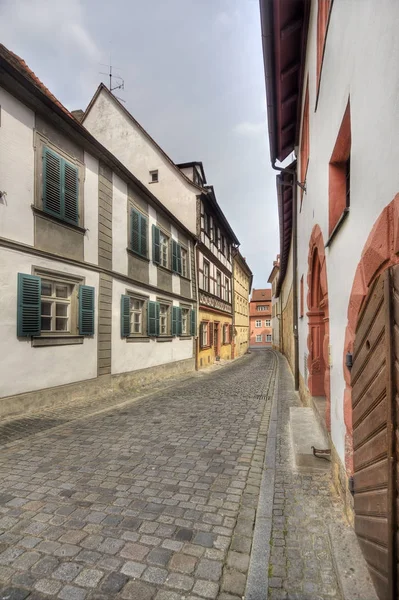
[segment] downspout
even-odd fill
[[[196,334],[194,338],[193,344],[193,348],[195,353],[195,370],[198,371],[199,369],[199,340],[198,336],[199,320],[199,284],[198,261],[198,241],[196,240],[194,244],[194,267],[195,275],[196,297],[196,306],[197,310],[196,327]]]

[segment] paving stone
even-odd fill
[[[67,532],[59,538],[58,537],[58,541],[62,543],[79,544],[83,538],[87,537],[86,533],[82,531],[73,530]]]
[[[155,595],[155,600],[181,600],[182,598],[181,594],[171,591],[161,590]]]
[[[171,557],[174,553],[172,551],[164,548],[153,548],[148,555],[146,559],[148,563],[160,566],[167,566]]]
[[[251,538],[234,535],[233,538],[231,545],[231,549],[235,551],[240,552],[247,554],[249,554],[251,550],[251,545],[252,541]]]
[[[238,552],[230,551],[227,558],[227,566],[231,568],[245,573],[248,569],[250,557],[249,555]]]
[[[10,587],[5,588],[7,589],[1,590],[0,591],[0,600],[25,600],[29,595],[29,591],[18,588]]]
[[[114,538],[105,538],[103,542],[98,546],[98,551],[113,555],[118,553],[123,547],[126,543],[122,540]]]
[[[107,570],[111,571],[115,571],[118,570],[123,563],[123,559],[115,557],[109,556],[107,555],[99,560],[97,564],[98,567]]]
[[[19,569],[23,570],[27,570],[31,568],[41,557],[40,553],[32,551],[34,552],[26,552],[18,557],[13,563],[13,567]]]
[[[164,583],[168,575],[168,571],[159,567],[151,566],[146,569],[142,575],[142,579],[151,583],[155,584],[159,584],[159,585]]]
[[[172,571],[176,571],[189,574],[193,572],[197,563],[197,559],[195,557],[180,553],[175,553],[170,562],[169,567]]]
[[[0,554],[0,564],[5,565],[7,565],[13,563],[24,551],[23,549],[15,547],[11,548],[9,548]]]
[[[194,535],[194,531],[186,528],[181,528],[176,531],[175,535],[175,539],[179,541],[183,541],[187,542],[191,541]]]
[[[121,569],[122,574],[124,574],[130,577],[140,577],[141,575],[144,571],[146,567],[146,565],[132,561],[127,561],[123,566]]]
[[[58,580],[67,581],[69,582],[74,580],[83,568],[83,566],[76,563],[70,562],[63,563],[53,572],[52,577]]]
[[[222,566],[223,566],[221,562],[213,561],[205,558],[200,560],[196,572],[196,577],[203,579],[214,581],[218,581],[221,577],[222,571]]]
[[[226,570],[223,575],[222,589],[227,592],[241,596],[243,595],[245,590],[246,578],[244,574],[234,570]]]
[[[121,551],[120,554],[121,557],[138,561],[143,560],[146,555],[150,552],[150,548],[140,544],[134,543],[126,543],[126,544]]]
[[[187,591],[191,589],[194,583],[194,579],[190,576],[177,573],[171,573],[166,580],[165,584],[169,587]]]
[[[75,558],[76,561],[80,561],[85,563],[94,565],[95,564],[100,560],[102,556],[99,552],[88,550],[82,550]]]
[[[106,576],[101,585],[101,591],[102,591],[111,595],[115,594],[121,590],[128,581],[128,577],[122,573],[117,573],[113,572]]]
[[[212,599],[216,599],[218,594],[219,587],[218,583],[216,583],[209,581],[205,581],[199,580],[194,584],[193,592],[203,598]]]
[[[44,594],[53,595],[58,593],[62,586],[60,582],[48,579],[39,579],[35,584],[35,589],[40,592]]]
[[[181,542],[174,540],[166,540],[162,543],[162,547],[173,551],[180,551],[183,547],[183,542]]]
[[[16,585],[17,586],[19,586],[27,588],[33,588],[34,583],[36,582],[37,578],[35,577],[31,574],[27,572],[22,572],[24,573],[16,573],[12,578],[12,583]]]
[[[62,600],[84,600],[87,595],[87,591],[81,588],[75,586],[67,585],[62,588],[62,589],[58,596]]]
[[[196,544],[209,548],[213,547],[216,535],[215,537],[212,533],[200,532],[195,535],[195,536],[192,543]]]
[[[80,586],[93,588],[97,586],[103,576],[103,572],[95,569],[83,569],[76,578],[74,582],[75,583]]]
[[[152,600],[154,597],[156,592],[156,588],[140,581],[130,581],[123,589],[119,596],[125,600]]]
[[[36,563],[32,566],[31,571],[35,574],[39,576],[43,576],[48,575],[56,569],[59,564],[59,560],[53,557],[49,556],[44,558],[43,558]]]
[[[79,546],[70,544],[63,544],[53,552],[54,555],[60,557],[70,557],[74,556],[79,553],[81,549]]]
[[[26,536],[21,540],[19,541],[19,545],[29,549],[33,548],[42,541],[41,538],[30,536]]]

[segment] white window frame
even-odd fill
[[[182,276],[187,278],[188,276],[188,272],[187,268],[188,264],[188,253],[187,249],[181,246],[181,274]]]
[[[204,291],[209,292],[210,290],[210,263],[204,260],[203,267],[203,287]]]
[[[262,321],[260,320],[256,320],[255,323],[255,327],[258,328],[262,327]]]
[[[230,300],[230,289],[229,285],[230,283],[228,278],[226,276],[225,281],[225,299],[228,303]]]
[[[270,327],[271,325],[271,321],[270,319],[266,319],[265,322],[265,327]]]
[[[218,271],[216,273],[216,295],[220,298],[222,297],[221,290],[221,273],[222,272]]]
[[[156,170],[152,170],[149,172],[150,176],[150,183],[155,183],[159,182],[159,173],[157,168]]]
[[[182,306],[181,311],[181,334],[182,336],[186,336],[190,335],[190,328],[191,324],[190,319],[190,309]]]
[[[60,335],[71,334],[73,326],[72,321],[72,302],[75,289],[75,284],[71,282],[45,276],[41,278],[41,331],[45,334],[53,334]],[[57,296],[57,288],[66,288],[67,296]],[[57,318],[67,325],[65,329],[57,329]],[[47,283],[51,288],[51,294],[43,295],[43,289]],[[43,329],[43,319],[50,319],[50,329]],[[66,307],[66,314],[61,314],[57,315],[57,306]],[[50,307],[50,312],[44,315],[43,304]]]
[[[168,303],[160,302],[159,319],[159,337],[171,336],[170,325],[170,313],[171,307]],[[162,331],[163,327],[166,328],[164,332]]]
[[[130,298],[130,317],[129,315],[130,323],[130,336],[134,337],[137,336],[146,336],[146,299],[129,294]],[[137,320],[135,323],[135,318],[136,314],[140,316],[138,322],[140,326],[140,331],[135,331],[135,325],[137,324]],[[140,308],[134,308],[134,303],[138,301],[141,305]]]
[[[266,342],[270,342],[272,341],[272,337],[271,334],[267,334],[266,337]]]
[[[257,336],[256,334],[256,343],[262,343],[262,334],[258,334]]]
[[[165,268],[169,268],[169,249],[170,241],[167,235],[161,230],[160,231],[160,237],[159,241],[160,247],[160,265]]]
[[[209,323],[207,322],[203,322],[202,325],[202,347],[207,347],[209,344],[208,339],[209,341],[209,334],[208,329]]]

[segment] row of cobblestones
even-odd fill
[[[341,598],[333,565],[328,535],[328,524],[333,521],[343,521],[343,507],[333,488],[330,472],[312,472],[295,468],[289,432],[289,406],[301,406],[298,396],[294,391],[292,377],[285,359],[279,356],[280,370],[277,415],[278,414],[275,483],[273,506],[273,517],[269,571],[269,600],[319,600],[332,599],[337,600]]]
[[[190,379],[166,390],[115,410],[72,422],[24,440],[2,451],[0,458],[0,600],[59,598],[63,600],[109,600],[113,598],[143,600],[238,599],[245,587],[267,430],[268,407],[265,389],[272,374],[273,353],[256,353],[233,365],[204,377]]]

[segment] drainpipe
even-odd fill
[[[288,173],[292,176],[293,200],[293,205],[292,209],[293,213],[292,221],[293,237],[293,326],[294,348],[294,380],[295,390],[299,391],[299,349],[298,326],[298,296],[297,273],[297,187],[299,187],[305,191],[306,191],[305,183],[298,183],[296,171],[295,169],[276,167],[275,161],[270,163],[274,170],[284,173]],[[281,328],[283,319],[281,318]]]
[[[196,334],[194,338],[194,343],[193,343],[195,355],[195,370],[198,371],[199,369],[199,340],[198,336],[199,320],[199,282],[198,265],[199,261],[198,252],[198,242],[197,239],[194,243],[194,247],[193,251],[194,257],[194,273],[197,299],[196,297],[196,311],[197,315],[196,322]]]

